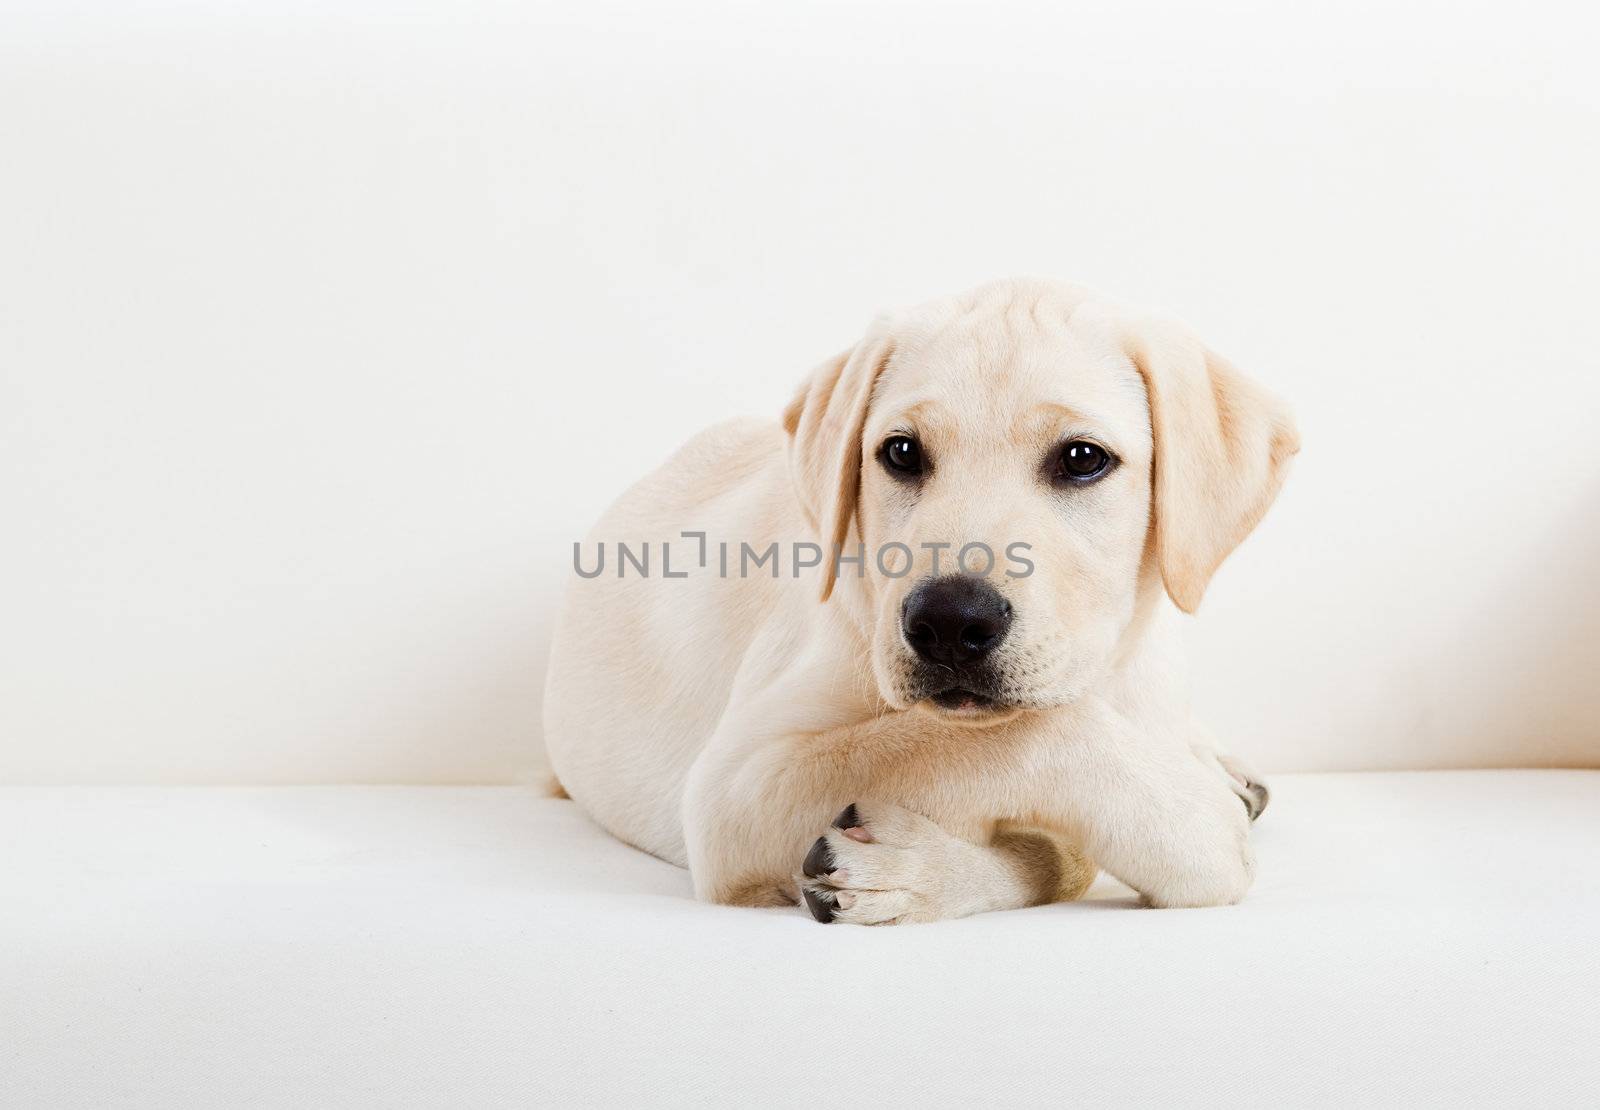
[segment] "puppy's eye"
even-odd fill
[[[896,435],[886,440],[880,449],[879,454],[884,466],[893,473],[898,475],[913,476],[920,475],[924,469],[924,461],[920,445],[912,436]]]
[[[1057,480],[1077,484],[1092,482],[1103,476],[1113,467],[1115,460],[1105,449],[1094,443],[1079,440],[1067,443],[1058,454],[1053,477]]]

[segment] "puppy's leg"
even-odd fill
[[[992,806],[1018,792],[1006,787],[1004,771],[988,780],[976,765],[949,767],[928,756],[921,723],[909,714],[895,714],[865,724],[801,736],[715,738],[694,765],[684,796],[685,847],[697,897],[725,904],[770,905],[805,892],[808,905],[819,919],[880,923],[929,920],[1078,897],[1094,878],[1094,866],[1069,843],[1030,828],[994,824]],[[864,799],[840,815],[839,805],[850,798]],[[855,823],[829,827],[848,815]]]
[[[954,836],[926,817],[887,802],[861,802],[848,805],[806,854],[798,881],[808,908],[818,921],[874,925],[929,921],[1079,898],[1097,874],[1093,864],[1073,845],[1049,832],[1002,823],[985,845]]]
[[[716,900],[722,904],[750,908],[790,907],[797,904],[797,897],[791,884],[769,880],[757,880],[743,886],[726,888]]]
[[[1041,776],[1055,791],[1055,804],[1043,814],[1048,823],[1076,830],[1086,850],[1109,872],[1143,895],[1148,904],[1163,907],[1227,905],[1241,900],[1254,879],[1255,864],[1248,837],[1249,815],[1219,769],[1201,762],[1187,744],[1140,736],[1132,724],[1100,699],[1086,698],[1051,720],[1056,739],[1044,747],[1052,764],[1050,773]]]

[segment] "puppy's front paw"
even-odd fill
[[[813,844],[805,858],[798,882],[806,904],[817,921],[875,925],[927,921],[957,915],[945,898],[950,873],[961,866],[958,848],[963,844],[930,820],[900,807],[881,803],[853,803],[840,813],[829,830]]]

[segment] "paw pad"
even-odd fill
[[[832,852],[825,838],[818,838],[803,861],[802,872],[807,878],[817,878],[835,870]]]
[[[836,912],[835,894],[830,890],[815,890],[808,886],[802,888],[802,894],[809,911],[817,922],[826,924],[833,922]]]

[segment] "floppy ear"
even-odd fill
[[[1134,333],[1130,353],[1146,385],[1154,443],[1153,507],[1156,548],[1167,593],[1183,612],[1194,613],[1214,572],[1268,510],[1287,474],[1289,460],[1299,449],[1299,436],[1285,404],[1177,327],[1160,323]]]
[[[873,388],[892,352],[892,345],[886,338],[869,338],[816,368],[784,411],[783,425],[790,437],[789,454],[791,475],[802,509],[824,549],[824,574],[821,600],[828,600],[837,574],[833,548],[843,546],[856,511],[861,475],[864,425]]]

